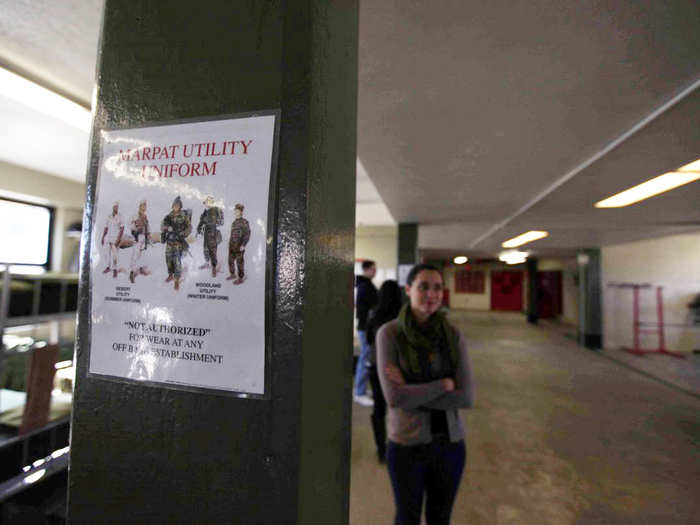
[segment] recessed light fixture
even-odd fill
[[[546,231],[529,231],[518,236],[508,240],[502,243],[502,247],[507,248],[514,248],[539,239],[547,237],[550,234]]]
[[[508,264],[519,264],[525,262],[529,252],[525,252],[516,250],[508,250],[500,253],[499,260]]]
[[[468,257],[466,256],[456,256],[455,258],[454,256],[453,262],[458,265],[464,264],[468,261]]]
[[[58,94],[5,69],[0,68],[0,95],[15,101],[47,115],[63,121],[70,125],[86,132],[90,132],[91,120],[91,114],[88,109]]]
[[[595,208],[613,208],[624,207],[638,202],[659,194],[700,179],[700,159],[681,167],[676,171],[663,174],[605,199],[595,203]]]

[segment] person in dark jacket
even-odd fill
[[[367,342],[366,331],[367,318],[370,310],[374,307],[377,302],[377,291],[371,279],[376,275],[376,266],[374,261],[368,260],[362,262],[362,275],[357,276],[356,281],[357,294],[356,295],[356,314],[358,322],[357,328],[358,336],[360,343],[360,352],[355,373],[354,384],[354,401],[364,406],[371,406],[373,403],[372,398],[366,395],[368,375],[367,368],[367,361],[369,357],[370,348]]]
[[[381,389],[376,363],[377,363],[376,346],[375,341],[377,332],[381,326],[397,317],[402,305],[402,297],[400,288],[395,280],[387,280],[381,285],[378,296],[378,304],[369,313],[366,329],[367,340],[371,348],[368,371],[374,398],[374,405],[371,419],[377,450],[379,462],[384,464],[386,452],[386,429],[385,425],[386,411],[386,402]]]

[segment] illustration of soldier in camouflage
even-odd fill
[[[250,229],[248,221],[242,217],[244,209],[243,204],[236,204],[234,208],[235,219],[232,223],[229,244],[229,265],[230,275],[227,279],[234,279],[233,284],[237,285],[242,283],[245,278],[245,266],[244,262],[245,248],[250,238]],[[236,275],[236,268],[237,270],[237,278]]]
[[[124,225],[122,217],[119,211],[119,203],[115,201],[112,208],[112,212],[106,220],[103,233],[101,239],[101,244],[105,249],[105,258],[107,261],[107,266],[102,273],[113,272],[113,277],[116,278],[119,270],[118,263],[119,248],[124,231]],[[107,242],[106,248],[105,241]]]
[[[203,248],[205,263],[199,269],[208,268],[211,262],[212,273],[212,277],[216,277],[218,269],[218,260],[217,253],[218,245],[222,239],[221,233],[217,227],[223,225],[224,219],[223,208],[217,207],[213,197],[208,196],[204,202],[205,209],[200,218],[196,233],[204,235],[203,244]]]
[[[171,212],[165,216],[161,224],[161,242],[166,244],[165,256],[168,272],[168,276],[165,282],[170,282],[174,280],[174,290],[179,290],[182,272],[182,256],[189,248],[187,238],[192,229],[191,222],[191,210],[183,210],[181,198],[179,196],[174,199]]]
[[[135,243],[132,249],[131,258],[130,273],[129,278],[131,283],[134,283],[136,276],[140,274],[145,276],[151,274],[143,261],[143,256],[145,251],[150,243],[150,230],[148,218],[146,213],[147,209],[147,202],[143,199],[139,204],[137,213],[130,221],[131,234]]]

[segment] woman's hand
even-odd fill
[[[397,366],[393,365],[387,365],[385,368],[385,374],[387,379],[392,383],[399,385],[405,385],[405,380],[400,370]]]
[[[453,379],[449,378],[444,378],[440,380],[445,391],[446,392],[450,392],[454,391],[455,387],[455,384]]]

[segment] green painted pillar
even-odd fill
[[[526,261],[527,275],[528,279],[527,284],[528,290],[527,321],[532,324],[536,324],[539,317],[538,305],[539,295],[540,294],[537,277],[537,270],[538,260],[535,258],[528,258]]]
[[[77,359],[78,367],[72,426],[68,516],[71,523],[143,523],[342,524],[348,522],[350,412],[352,352],[352,313],[355,191],[358,0],[290,2],[212,0],[201,4],[188,1],[146,2],[138,0],[106,0],[98,67],[96,116],[87,184],[86,225],[92,225],[101,128],[124,128],[175,120],[275,109],[281,109],[277,186],[277,225],[273,285],[266,294],[272,306],[267,337],[271,338],[270,399],[245,399],[102,380],[87,375],[89,295],[89,242],[84,242]]]
[[[400,223],[398,226],[398,265],[415,265],[418,261],[418,224],[414,223]]]
[[[580,250],[577,255],[579,283],[579,308],[578,335],[579,343],[590,349],[598,350],[602,348],[602,295],[601,256],[599,248]]]
[[[406,278],[411,268],[419,262],[418,257],[418,224],[414,223],[400,223],[398,226],[397,251],[398,259],[398,265],[397,272],[399,285],[403,287],[406,283]]]

